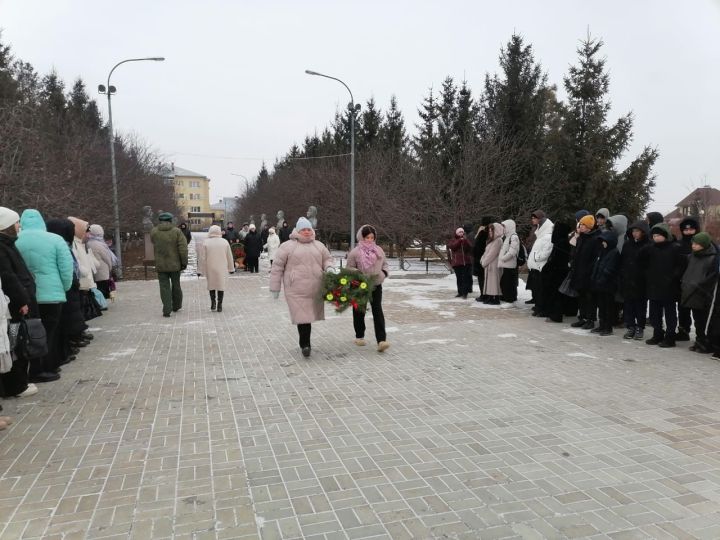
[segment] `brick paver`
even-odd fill
[[[350,312],[313,325],[313,355],[302,359],[284,301],[269,298],[267,273],[233,276],[222,313],[211,313],[203,280],[184,281],[185,308],[170,319],[162,319],[156,282],[122,282],[117,303],[92,325],[96,339],[74,362],[64,367],[60,382],[43,385],[36,397],[4,401],[4,406],[17,422],[0,435],[0,538],[86,539],[115,538],[273,539],[438,538],[720,538],[720,363],[682,348],[667,351],[614,337],[601,338],[529,317],[526,310],[484,309],[474,302],[454,299],[453,279],[440,288],[423,279],[386,281],[385,304],[391,348],[381,355],[371,346],[355,347]]]

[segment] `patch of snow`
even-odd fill
[[[131,348],[120,351],[116,351],[108,354],[108,356],[115,357],[129,356],[134,354],[135,353],[137,349],[135,348]]]
[[[403,300],[402,302],[419,308],[426,309],[436,310],[438,307],[438,303],[427,298],[421,297],[416,297],[409,300]]]
[[[95,332],[102,331],[102,328],[98,327],[92,327],[87,329],[88,332]]]
[[[572,357],[578,357],[596,359],[596,357],[590,355],[585,353],[580,352],[577,352],[573,353],[567,353],[567,356]]]
[[[529,340],[528,342],[532,344],[536,344],[540,342],[536,340]]]
[[[510,338],[517,337],[517,335],[512,333],[504,333],[506,334],[501,334],[497,335],[497,337],[504,338]]]
[[[455,340],[447,339],[431,339],[422,341],[415,342],[418,344],[445,344],[453,342]]]
[[[456,315],[456,313],[452,311],[439,311],[438,314],[444,317],[455,317]]]
[[[588,337],[593,335],[587,332],[587,330],[583,330],[579,328],[566,328],[562,330],[563,332],[568,333],[575,335],[579,335]]]
[[[387,327],[386,329],[386,333],[396,333],[400,331],[401,330],[397,327]]]

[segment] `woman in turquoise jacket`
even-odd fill
[[[62,353],[60,343],[59,325],[63,304],[66,300],[66,291],[71,288],[73,277],[73,260],[69,247],[59,235],[47,232],[45,222],[39,211],[27,208],[22,214],[20,222],[21,231],[15,244],[29,270],[33,274],[36,284],[36,294],[40,315],[47,334],[48,355],[42,359],[31,360],[29,372],[31,382],[48,382],[60,378],[57,370],[62,360]]]

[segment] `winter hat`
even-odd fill
[[[651,234],[658,234],[664,236],[666,240],[672,238],[671,232],[668,225],[664,223],[660,223],[653,226],[651,230]]]
[[[222,236],[222,232],[221,228],[217,225],[212,225],[208,230],[208,237],[220,237]]]
[[[689,217],[682,220],[679,225],[679,230],[683,231],[687,229],[692,228],[698,231],[700,230],[699,221],[695,218]]]
[[[162,212],[158,217],[158,221],[163,221],[172,222],[173,218],[172,214],[168,212]]]
[[[465,234],[465,230],[461,227],[460,227],[456,229],[455,234],[457,236],[461,236]]]
[[[309,229],[313,229],[311,222],[305,217],[300,217],[297,222],[295,228],[298,231],[309,228]]]
[[[103,237],[104,235],[104,231],[103,227],[98,224],[92,224],[89,228],[89,232],[94,236]]]
[[[67,218],[74,224],[75,230],[75,236],[80,239],[84,238],[85,235],[88,230],[89,223],[79,218],[73,217],[71,216]]]
[[[271,234],[275,234],[275,232],[276,232],[274,227],[270,227],[268,230],[268,233]]]
[[[251,231],[255,231],[256,229],[255,225],[254,224],[250,224],[249,226],[249,230]]]
[[[543,220],[546,216],[543,210],[537,210],[533,212],[532,211],[531,217],[534,217],[540,220]]]
[[[20,217],[18,213],[8,208],[4,207],[0,207],[0,231],[4,230],[10,227],[16,223],[20,221]]]
[[[658,212],[649,212],[647,215],[647,221],[650,227],[652,227],[664,221],[664,218],[662,214]]]
[[[575,213],[575,218],[576,222],[579,222],[581,218],[590,214],[589,210],[581,209]]]
[[[588,214],[588,215],[584,216],[579,220],[579,224],[585,225],[587,228],[592,229],[595,227],[596,222],[594,216]]]
[[[695,234],[692,238],[692,242],[700,245],[706,249],[711,246],[711,239],[709,234],[705,232]]]
[[[608,218],[609,220],[610,213],[608,209],[606,208],[600,208],[595,214],[596,219],[599,215],[600,216],[607,220]]]

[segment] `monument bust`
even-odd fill
[[[309,207],[306,215],[308,219],[312,225],[313,229],[317,229],[317,209],[316,207],[311,205]]]
[[[153,220],[153,212],[151,206],[143,206],[142,210],[143,214],[143,219],[142,223],[144,232],[149,233],[152,229],[154,225]]]
[[[277,230],[281,229],[285,220],[284,211],[280,210],[278,210],[276,217],[278,221],[277,224]]]

